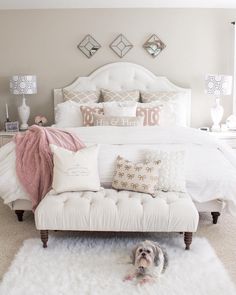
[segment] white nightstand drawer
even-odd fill
[[[1,145],[4,145],[11,141],[13,138],[13,136],[4,135],[6,136],[1,136],[2,140]]]
[[[210,132],[210,135],[213,136],[222,142],[223,142],[228,145],[234,149],[236,149],[236,132],[232,132],[228,131],[226,132]]]
[[[0,147],[6,144],[12,140],[16,133],[11,132],[13,133],[11,133],[2,131],[0,131]]]

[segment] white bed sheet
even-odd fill
[[[88,145],[97,143],[100,144],[99,159],[99,167],[101,182],[110,185],[113,175],[114,165],[117,155],[121,155],[131,160],[138,161],[144,159],[144,155],[147,150],[186,150],[186,179],[187,189],[193,200],[201,203],[216,199],[220,199],[226,201],[226,210],[233,214],[236,214],[236,157],[231,149],[206,133],[195,129],[179,127],[121,127],[99,126],[97,127],[83,127],[67,129],[75,134]],[[11,143],[0,149],[0,194],[6,204],[17,199],[28,199],[27,195],[17,179],[14,168],[15,162],[14,143]],[[8,193],[5,192],[8,186]]]

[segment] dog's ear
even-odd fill
[[[160,251],[159,252],[159,247],[155,246],[154,249],[154,265],[157,266],[159,265],[160,259],[159,255]]]
[[[154,255],[154,265],[157,266],[159,265],[160,259],[160,254],[161,250],[160,246],[156,243],[155,242],[151,242],[151,244],[153,249]]]
[[[162,272],[163,274],[168,266],[169,262],[168,255],[166,251],[166,249],[162,248],[162,250],[164,258],[164,263]]]
[[[130,259],[131,257],[131,262],[134,266],[135,262],[135,259],[136,253],[138,246],[137,246],[132,250],[131,254]]]

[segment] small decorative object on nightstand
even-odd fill
[[[29,106],[26,105],[26,101],[25,94],[36,94],[37,92],[36,76],[32,75],[14,75],[10,80],[10,90],[12,94],[17,95],[23,94],[23,96],[22,105],[18,108],[19,116],[21,120],[22,124],[20,126],[20,130],[27,130],[28,128],[28,124],[27,124],[30,114],[30,110]]]
[[[215,103],[213,107],[211,109],[211,115],[213,123],[212,130],[213,131],[220,131],[220,123],[222,119],[224,111],[224,110],[220,103],[220,97],[225,95],[229,95],[231,94],[232,84],[232,76],[207,74],[205,78],[205,92],[210,95],[214,95],[215,97]]]
[[[225,143],[231,147],[236,151],[236,132],[231,131],[227,131],[225,132],[210,132],[210,135],[215,137],[217,138],[221,141]]]
[[[47,122],[47,118],[44,116],[39,115],[35,117],[35,124],[37,124],[39,126],[45,126]]]
[[[14,121],[16,122],[5,122],[5,131],[8,132],[18,132],[19,130],[19,125],[18,121]]]

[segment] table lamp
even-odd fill
[[[215,97],[215,103],[211,109],[211,116],[213,123],[213,125],[211,129],[213,131],[219,131],[221,130],[220,126],[220,122],[221,122],[223,116],[224,110],[220,103],[220,97],[222,96],[229,95],[231,94],[232,86],[232,76],[226,75],[206,74],[205,79],[205,93],[212,95]]]
[[[26,101],[25,94],[29,94],[28,95],[37,93],[37,89],[36,76],[34,75],[15,75],[11,77],[10,82],[10,89],[11,93],[15,95],[19,95],[23,94],[22,104],[18,109],[19,116],[21,121],[20,130],[24,130],[28,129],[28,124],[27,124],[30,114],[30,110],[29,106],[26,105]]]

